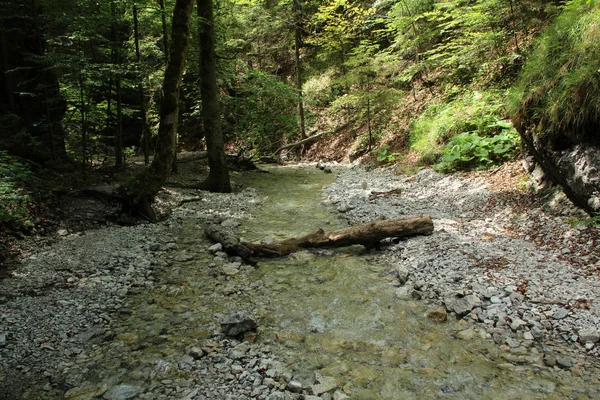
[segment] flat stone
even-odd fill
[[[568,358],[566,358],[560,357],[562,358],[557,358],[557,365],[561,368],[566,369],[570,369],[574,364],[572,360]]]
[[[131,399],[135,397],[142,391],[142,387],[123,384],[123,385],[114,386],[104,393],[103,399],[108,400],[126,400]]]
[[[579,330],[578,333],[581,342],[584,343],[595,343],[599,341],[600,339],[600,335],[597,329],[592,327],[587,327]]]
[[[316,395],[320,395],[324,393],[329,392],[337,388],[338,384],[335,379],[335,378],[327,376],[319,376],[319,383],[311,385],[312,394]]]
[[[527,323],[521,319],[519,318],[514,318],[512,321],[510,326],[513,331],[516,331],[525,326],[527,326]]]
[[[344,393],[340,391],[335,391],[333,395],[333,400],[348,400],[351,398],[348,396]]]
[[[553,315],[553,318],[557,320],[560,320],[565,318],[569,313],[569,311],[563,308],[559,308]]]
[[[472,294],[462,297],[457,295],[445,296],[444,301],[445,305],[448,311],[455,312],[457,316],[461,317],[467,314],[481,302],[478,296]]]
[[[222,250],[222,248],[223,248],[221,243],[216,243],[208,248],[208,252],[209,252],[212,254],[214,254]]]
[[[76,387],[69,390],[65,393],[64,398],[68,400],[87,400],[92,399],[97,396],[102,395],[107,389],[107,385],[100,385],[102,386],[80,387]]]

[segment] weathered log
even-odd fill
[[[285,240],[272,244],[250,243],[242,243],[231,233],[215,225],[208,225],[204,232],[213,240],[219,242],[228,253],[240,255],[244,260],[254,263],[254,257],[275,257],[288,255],[309,248],[342,247],[359,244],[369,248],[374,247],[383,239],[393,237],[397,238],[421,235],[427,235],[433,233],[433,223],[430,215],[422,214],[400,217],[392,219],[373,221],[362,225],[325,232],[321,229],[304,236]]]
[[[205,228],[204,232],[210,239],[221,244],[227,253],[239,255],[245,261],[251,264],[255,264],[257,262],[252,258],[253,254],[251,250],[246,247],[233,233],[217,225],[212,224],[208,224]]]

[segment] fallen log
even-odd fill
[[[276,257],[285,256],[309,248],[342,247],[359,244],[369,248],[377,246],[382,239],[389,238],[399,238],[420,235],[427,235],[433,233],[433,223],[430,215],[420,214],[370,222],[362,225],[325,232],[321,229],[301,237],[284,240],[276,243],[270,244],[240,242],[234,234],[217,225],[208,225],[205,229],[205,234],[214,241],[219,242],[227,253],[238,255],[247,262],[255,264],[255,257]]]
[[[273,154],[278,155],[282,151],[312,142],[317,140],[324,136],[331,134],[336,134],[347,127],[350,123],[346,123],[332,130],[331,130],[316,134],[316,130],[312,132],[308,137],[296,142],[284,145],[277,149]]]

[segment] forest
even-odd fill
[[[228,177],[215,172],[227,170],[224,151],[252,159],[273,155],[290,159],[360,161],[381,165],[405,162],[414,166],[435,166],[440,172],[486,168],[517,157],[525,147],[536,154],[548,149],[598,141],[598,7],[595,1],[496,0],[452,1],[228,1],[180,4],[183,14],[174,14],[175,1],[134,1],[32,0],[2,2],[2,110],[0,118],[2,185],[0,221],[4,227],[19,231],[34,226],[36,205],[49,192],[32,183],[44,168],[78,173],[83,177],[104,167],[123,168],[134,156],[143,156],[145,164],[172,163],[172,168],[153,166],[153,177],[177,171],[176,152],[208,149],[213,167],[207,189],[229,191]],[[159,188],[138,176],[122,187],[130,196],[123,202],[131,208],[154,197]],[[170,134],[173,147],[161,137],[161,106],[176,116]],[[181,69],[180,81],[167,81],[169,59]],[[544,159],[543,153],[538,160],[558,183],[565,181]],[[574,200],[589,211],[596,210],[572,188]],[[285,146],[315,135],[303,145]]]
[[[445,398],[600,398],[600,252],[600,2],[588,0],[2,0],[0,8],[0,399],[176,399],[345,400]]]

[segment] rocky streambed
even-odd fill
[[[538,207],[516,207],[510,198],[500,195],[483,179],[440,175],[426,170],[412,177],[400,177],[383,170],[334,168],[336,177],[310,167],[274,169],[271,174],[246,173],[235,177],[246,188],[230,195],[171,190],[162,195],[182,203],[165,222],[128,227],[110,227],[82,233],[64,232],[59,243],[33,251],[0,287],[0,399],[289,399],[508,398],[597,398],[600,394],[598,376],[597,255],[593,228],[574,228]],[[365,252],[363,248],[298,253],[286,259],[261,261],[257,269],[227,255],[203,237],[203,225],[217,221],[249,240],[277,240],[321,228],[330,229],[379,218],[424,212],[432,214],[436,228],[433,235],[388,244],[378,251]],[[221,324],[237,313],[258,324],[257,330],[234,338],[226,336]]]

